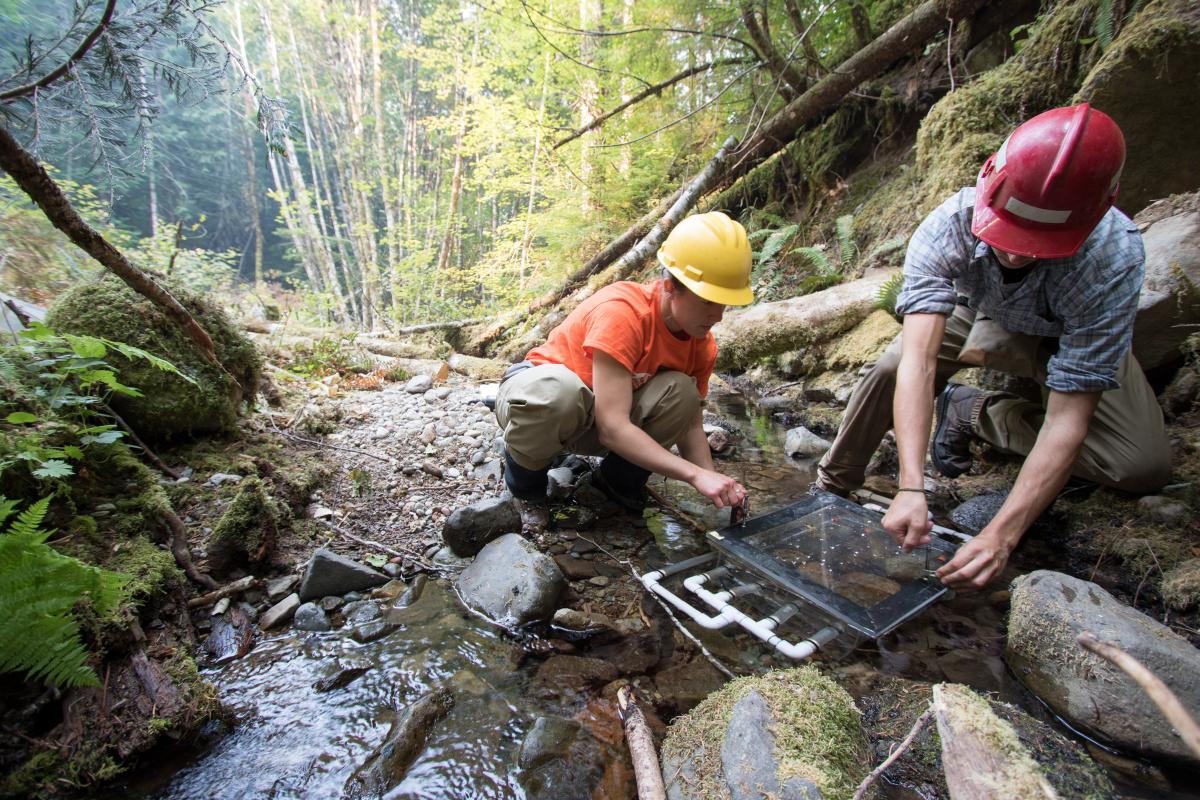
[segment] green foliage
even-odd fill
[[[75,474],[71,461],[82,461],[89,446],[113,444],[125,435],[99,407],[112,395],[142,396],[140,391],[119,381],[115,367],[105,359],[113,352],[127,359],[143,360],[156,368],[194,382],[169,362],[137,347],[101,337],[58,333],[43,324],[33,323],[30,329],[21,332],[18,345],[0,349],[0,412],[10,429],[4,430],[0,448],[0,474],[20,463],[27,465],[33,477],[42,480],[60,480]]]
[[[289,368],[298,373],[310,377],[320,378],[330,375],[361,371],[364,366],[369,370],[371,366],[361,349],[355,345],[356,333],[336,336],[324,336],[307,345],[297,347]]]
[[[902,272],[896,272],[880,287],[875,300],[875,308],[886,311],[898,321],[902,321],[902,317],[896,312],[896,303],[904,283],[904,276]]]
[[[40,527],[47,510],[49,498],[43,498],[21,512],[0,536],[0,672],[21,671],[31,680],[43,680],[60,687],[98,685],[97,677],[87,664],[88,652],[80,637],[79,623],[71,612],[82,603],[101,616],[111,613],[119,605],[126,576],[90,566],[57,552],[45,542],[51,532]],[[0,525],[10,517],[18,503],[0,497]]]

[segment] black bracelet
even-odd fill
[[[896,491],[897,493],[902,492],[918,492],[926,495],[926,490],[922,488],[898,488]]]

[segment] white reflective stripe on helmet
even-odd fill
[[[1072,214],[1071,210],[1059,210],[1045,209],[1027,204],[1014,197],[1010,196],[1005,203],[1005,210],[1023,218],[1034,222],[1052,224],[1064,224]]]
[[[995,169],[999,170],[1003,168],[1006,162],[1006,149],[1010,139],[1011,139],[1011,134],[1007,137],[995,155]]]

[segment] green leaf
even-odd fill
[[[5,417],[5,421],[11,424],[24,424],[38,421],[38,417],[35,415],[28,412],[14,412],[9,414]]]
[[[63,338],[68,342],[76,356],[83,358],[102,358],[106,355],[107,351],[104,341],[95,337],[64,334]]]
[[[65,445],[62,449],[65,455],[73,459],[80,460],[84,459],[84,453],[79,447],[72,445]]]
[[[45,461],[39,469],[33,471],[33,475],[38,478],[49,479],[68,477],[74,473],[73,467],[69,464],[63,461],[53,459]]]
[[[94,435],[82,435],[80,438],[81,443],[85,445],[96,444],[110,444],[115,442],[125,435],[124,431],[113,430]]]
[[[370,566],[377,568],[381,568],[388,562],[388,558],[384,555],[376,553],[372,553],[367,555],[364,559]]]

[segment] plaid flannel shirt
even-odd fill
[[[975,189],[964,188],[941,204],[921,223],[908,245],[904,268],[904,284],[895,304],[900,314],[931,313],[949,315],[962,296],[968,306],[1012,332],[1058,338],[1058,350],[1048,363],[1047,387],[1058,392],[1093,392],[1118,388],[1115,372],[1130,346],[1144,272],[1144,251],[1140,233],[1130,219],[1114,207],[1109,210],[1074,257],[1042,260],[1020,283],[1004,284],[1000,266],[988,245],[971,234]]]

